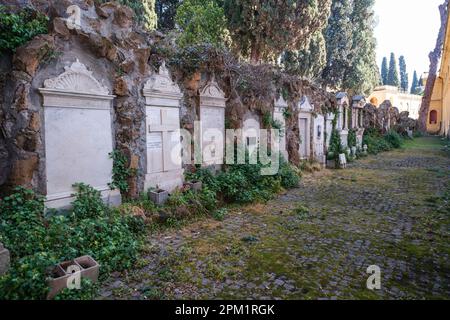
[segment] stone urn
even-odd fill
[[[164,205],[168,199],[169,197],[169,192],[165,190],[161,189],[158,189],[154,190],[150,190],[149,193],[149,199],[157,205]]]
[[[68,285],[71,281],[75,274],[79,272],[80,282],[82,278],[90,279],[94,283],[98,281],[100,265],[90,256],[83,256],[77,258],[73,260],[67,261],[62,262],[55,266],[48,281],[50,289],[46,299],[53,299],[55,296],[68,287]]]

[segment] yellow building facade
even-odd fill
[[[415,119],[419,119],[419,111],[421,106],[422,100],[422,96],[418,95],[414,95],[409,93],[400,91],[398,87],[392,86],[380,86],[375,88],[369,98],[370,103],[374,105],[378,108],[384,101],[389,100],[393,106],[397,108],[401,112],[408,111],[411,118]]]
[[[450,62],[450,15],[447,24],[446,33],[439,74],[434,85],[431,101],[430,108],[427,119],[427,131],[432,134],[438,134],[450,137]]]

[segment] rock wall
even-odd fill
[[[363,118],[364,128],[375,128],[379,130],[384,133],[392,129],[393,129],[402,134],[407,134],[407,129],[413,130],[413,131],[417,129],[417,120],[410,118],[408,112],[404,112],[400,113],[398,108],[394,107],[389,100],[386,100],[377,108],[373,105],[369,103],[364,107],[363,114],[364,114]]]
[[[184,95],[181,107],[181,126],[193,132],[195,120],[199,120],[199,91],[213,75],[226,96],[226,128],[240,128],[247,112],[252,111],[262,119],[265,113],[273,114],[275,100],[282,92],[287,93],[288,111],[289,116],[286,120],[286,136],[289,159],[292,163],[299,163],[299,149],[300,137],[298,125],[298,105],[303,96],[307,96],[316,113],[326,113],[336,107],[335,96],[304,80],[283,74],[273,66],[252,66],[241,62],[228,54],[222,55],[214,49],[209,49],[209,56],[199,59],[202,63],[197,65],[187,61],[180,65],[173,62],[174,55],[161,53],[160,47],[171,42],[157,32],[147,33],[133,22],[133,10],[114,2],[102,4],[88,0],[37,0],[7,2],[12,10],[31,4],[49,16],[49,33],[35,38],[16,50],[15,54],[0,56],[0,187],[0,191],[7,191],[18,184],[45,194],[45,138],[42,96],[39,92],[45,80],[61,74],[65,67],[78,59],[116,96],[113,103],[114,146],[126,155],[129,168],[136,170],[137,174],[128,180],[130,190],[126,196],[137,197],[143,190],[147,162],[146,157],[145,99],[142,92],[143,86],[164,60],[168,62],[168,66],[174,79],[179,85]],[[74,4],[81,8],[81,26],[70,30],[67,25],[67,8]],[[189,74],[182,70],[194,68]]]

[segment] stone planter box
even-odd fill
[[[202,182],[200,181],[190,181],[185,184],[189,186],[191,190],[196,191],[201,191],[202,189]]]
[[[10,255],[9,250],[5,249],[2,243],[0,243],[0,276],[5,274],[9,270],[10,264]]]
[[[157,205],[164,205],[166,202],[169,196],[169,192],[165,190],[159,189],[157,190],[149,191],[149,196],[151,201],[152,201]]]
[[[326,163],[326,168],[331,169],[336,169],[336,161],[334,160],[327,160]]]
[[[89,279],[94,283],[98,281],[99,274],[99,270],[100,266],[92,257],[88,256],[83,256],[70,261],[61,262],[60,264],[56,265],[52,272],[51,278],[48,282],[50,287],[50,291],[47,296],[47,299],[53,299],[56,295],[62,291],[67,288],[69,278],[72,274],[68,272],[68,268],[72,266],[76,266],[80,268],[81,275],[81,279],[85,278]]]

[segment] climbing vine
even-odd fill
[[[129,190],[128,179],[136,174],[136,172],[134,169],[130,169],[128,165],[128,160],[122,152],[118,150],[114,150],[113,152],[109,154],[110,157],[113,161],[113,182],[108,185],[112,189],[119,189],[122,194],[126,194]]]

